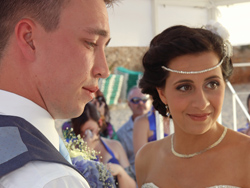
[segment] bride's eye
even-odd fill
[[[207,84],[207,88],[214,89],[218,88],[220,84],[220,83],[216,81],[212,81]]]
[[[193,88],[189,85],[188,84],[184,85],[181,85],[176,88],[178,90],[184,92],[192,89]]]

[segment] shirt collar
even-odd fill
[[[131,116],[129,120],[128,121],[128,125],[126,126],[126,130],[129,131],[129,130],[133,130],[134,124],[132,116]]]
[[[35,127],[52,143],[57,150],[59,150],[59,136],[55,128],[55,122],[51,115],[44,109],[35,103],[30,100],[16,94],[2,90],[0,90],[0,114],[5,115],[17,116],[22,118],[29,122],[30,123]]]

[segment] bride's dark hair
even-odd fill
[[[218,56],[220,60],[225,56],[224,60],[221,66],[222,71],[224,80],[228,80],[231,75],[233,70],[232,62],[230,57],[226,56],[225,48],[223,39],[219,35],[215,34],[208,30],[201,28],[192,28],[185,26],[177,25],[179,26],[174,26],[167,29],[152,39],[148,50],[145,54],[142,61],[144,69],[144,73],[142,78],[139,83],[139,87],[142,88],[143,93],[151,95],[153,99],[153,105],[156,110],[158,110],[161,115],[166,116],[166,110],[165,105],[160,99],[156,88],[164,88],[166,80],[169,76],[169,72],[162,69],[162,65],[168,67],[169,62],[173,59],[180,56],[190,54],[198,54],[204,52],[214,52]]]

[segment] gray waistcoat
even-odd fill
[[[72,165],[67,162],[64,158],[58,151],[48,140],[43,134],[27,121],[19,117],[9,116],[0,115],[0,177],[21,167],[31,161],[44,161],[48,162],[59,163],[71,167],[76,170]]]

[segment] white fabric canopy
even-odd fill
[[[196,27],[201,27],[211,20],[218,20],[228,29],[232,38],[232,45],[244,45],[250,43],[250,28],[247,23],[250,17],[249,9],[250,7],[250,1],[242,0],[124,0],[114,6],[114,9],[109,9],[111,33],[112,39],[109,46],[148,46],[151,39],[157,34],[166,28],[177,24],[181,24]]]

